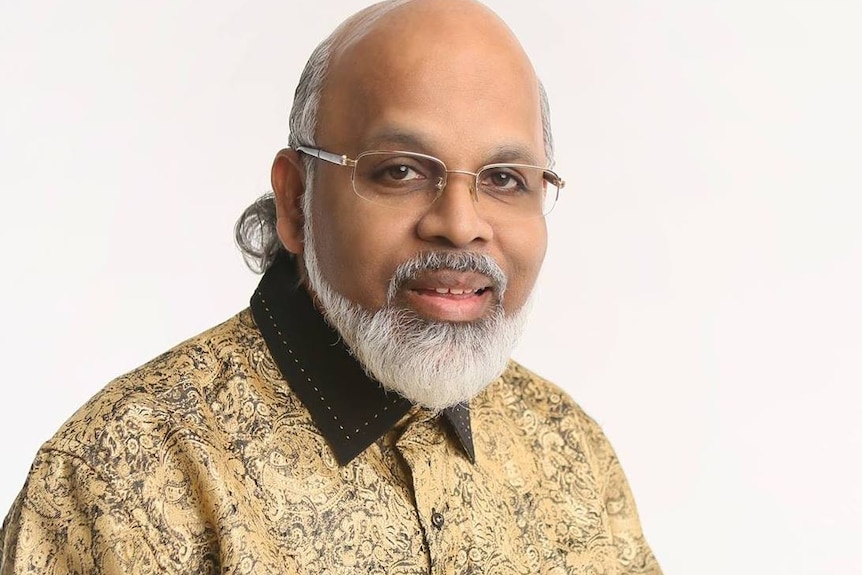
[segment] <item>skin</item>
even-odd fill
[[[530,62],[509,29],[486,7],[468,0],[416,0],[382,15],[370,28],[337,43],[322,94],[316,140],[322,149],[351,157],[370,149],[410,150],[437,156],[451,169],[475,171],[485,164],[502,161],[546,165],[537,80]],[[490,221],[479,213],[470,192],[471,177],[451,174],[445,191],[426,212],[413,214],[370,203],[351,192],[350,169],[319,161],[312,206],[316,247],[323,274],[337,292],[371,312],[385,306],[387,286],[396,266],[420,252],[432,250],[471,251],[492,256],[510,280],[502,305],[509,315],[522,307],[533,287],[545,255],[547,236],[544,217],[509,221]],[[488,279],[478,274],[441,271],[422,275],[399,292],[396,303],[410,307],[426,318],[444,321],[472,321],[485,315],[497,293],[492,289],[479,295],[436,293],[443,288],[469,291],[490,285]],[[274,161],[272,174],[278,217],[278,234],[284,246],[301,260],[304,247],[301,205],[303,171],[297,151],[281,150]]]

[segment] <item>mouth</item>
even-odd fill
[[[404,287],[407,305],[424,318],[436,321],[453,322],[467,322],[474,321],[486,316],[495,300],[495,289],[490,279],[481,274],[469,272],[457,272],[449,270],[437,270],[425,274],[408,282]]]
[[[466,289],[448,288],[438,287],[438,288],[423,290],[415,290],[418,291],[425,291],[440,295],[447,295],[460,296],[464,295],[469,296],[476,295],[480,295],[493,288],[487,287],[483,287],[475,289]]]

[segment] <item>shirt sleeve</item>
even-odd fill
[[[93,469],[76,456],[44,448],[37,456],[25,485],[12,507],[0,531],[0,575],[15,575],[28,573],[55,574],[86,573],[104,575],[163,573],[140,525],[135,521],[127,501]]]
[[[660,567],[644,537],[633,495],[621,465],[611,445],[598,424],[587,416],[587,432],[600,474],[600,481],[603,488],[603,497],[616,552],[616,559],[619,565],[619,573],[629,575],[662,575]]]

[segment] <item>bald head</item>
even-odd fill
[[[533,68],[516,38],[500,19],[481,4],[468,0],[414,0],[406,3],[377,5],[355,22],[349,21],[334,40],[327,78],[323,86],[316,137],[318,141],[356,154],[371,146],[400,143],[381,141],[381,132],[404,130],[424,139],[418,151],[440,154],[451,138],[466,145],[479,142],[491,124],[512,120],[530,124],[540,149],[542,137],[539,89]],[[543,164],[547,162],[542,154],[536,154],[528,160]],[[499,112],[501,118],[490,118],[486,112]]]
[[[482,105],[482,100],[510,101],[515,91],[529,93],[531,109],[539,113],[545,160],[548,165],[553,163],[553,148],[547,98],[529,60],[513,33],[499,17],[481,3],[470,0],[390,0],[372,5],[344,21],[313,53],[298,85],[291,117],[291,146],[321,142],[321,136],[330,126],[340,126],[372,113],[372,109],[360,106],[358,100],[367,101],[375,89],[401,90],[403,94],[419,94],[427,87],[445,88],[449,98],[456,98],[474,107]]]
[[[429,33],[432,38],[442,39],[443,27],[459,27],[471,34],[500,33],[507,36],[518,46],[517,40],[502,20],[492,11],[482,4],[474,0],[389,0],[374,4],[358,12],[343,22],[333,33],[333,54],[338,54],[350,49],[356,42],[371,34],[408,32],[414,34]]]

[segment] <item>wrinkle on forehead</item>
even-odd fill
[[[434,147],[433,143],[428,141],[423,135],[407,131],[397,127],[384,127],[369,135],[368,139],[363,141],[363,147],[369,149],[419,151],[417,152],[433,155]],[[487,164],[510,162],[537,165],[541,164],[543,158],[537,156],[531,148],[516,144],[500,143],[484,151],[485,157],[483,161]]]

